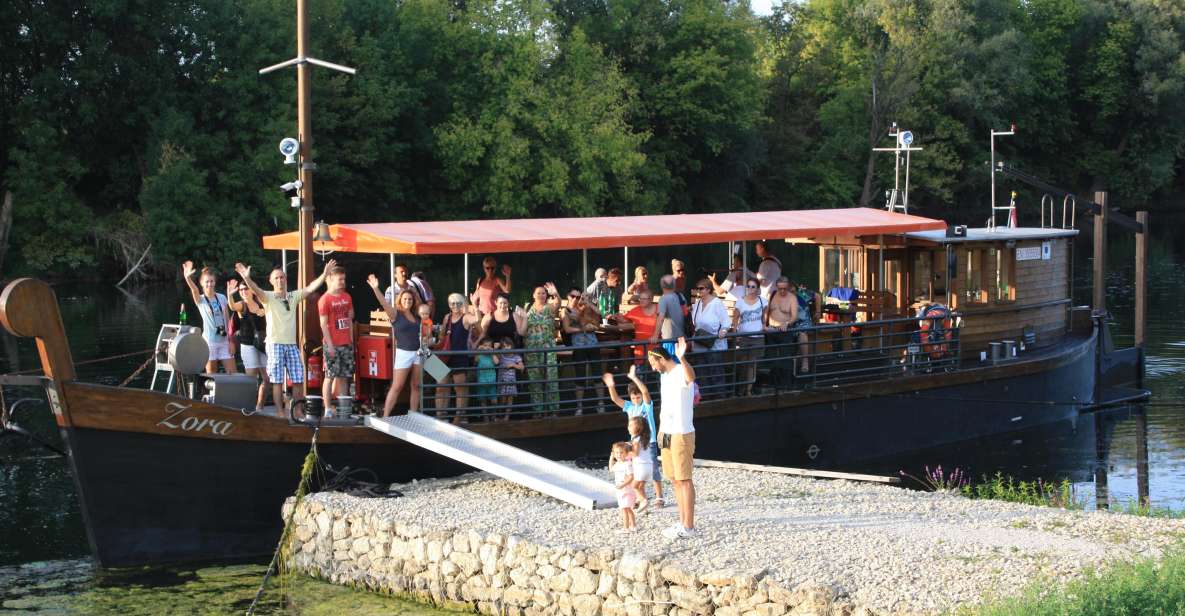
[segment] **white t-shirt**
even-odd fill
[[[741,333],[750,333],[759,332],[764,329],[763,320],[764,311],[768,301],[758,295],[756,303],[750,305],[744,300],[738,300],[735,307],[739,314],[739,319],[737,331]]]
[[[716,335],[721,330],[727,331],[731,325],[731,320],[722,301],[718,299],[713,299],[705,306],[698,300],[692,305],[691,314],[696,331],[703,330]],[[727,340],[717,338],[710,348],[713,350],[727,350]],[[708,341],[704,340],[696,340],[695,344],[706,346]]]
[[[695,432],[692,420],[693,410],[693,394],[691,384],[687,383],[685,372],[681,366],[676,366],[671,370],[660,374],[660,413],[659,432],[665,434],[685,434]]]
[[[763,259],[758,268],[757,277],[760,283],[761,291],[760,295],[767,300],[773,290],[773,286],[781,275],[782,268],[780,262],[774,256],[770,255]]]

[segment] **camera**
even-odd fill
[[[280,185],[280,189],[284,194],[285,196],[290,198],[299,196],[299,191],[303,186],[303,182],[300,180],[296,180]]]
[[[279,145],[279,151],[285,158],[285,164],[296,164],[296,156],[299,151],[300,144],[296,139],[288,137],[282,140]]]
[[[225,327],[223,326],[217,326],[216,329],[216,335],[220,337],[224,337],[227,335],[227,331]]]

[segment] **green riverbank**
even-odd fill
[[[203,568],[172,567],[97,573],[88,560],[38,562],[0,568],[0,612],[15,611],[24,614],[82,614],[132,616],[244,614],[250,604],[264,575],[265,566],[257,564],[214,566]],[[277,614],[312,616],[367,615],[378,613],[407,616],[443,616],[455,614],[408,601],[340,586],[294,574],[283,580],[284,608],[279,603],[281,584],[274,578],[269,582],[268,591],[255,612],[260,615]]]

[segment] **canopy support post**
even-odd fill
[[[463,253],[463,286],[464,294],[467,298],[470,293],[469,280],[469,253]]]
[[[879,261],[877,273],[878,284],[877,286],[879,291],[885,291],[887,287],[884,280],[886,274],[885,270],[884,249],[884,238],[883,234],[879,234],[877,239],[878,247],[878,259]]]
[[[283,273],[287,276],[287,249],[281,249],[281,257],[280,268]]]
[[[748,251],[747,250],[747,240],[741,240],[742,264],[742,269],[739,284],[743,285],[747,284],[748,271],[747,262]],[[728,266],[731,270],[731,260]]]
[[[587,288],[589,284],[588,275],[588,261],[587,248],[582,249],[582,290]]]
[[[394,272],[395,268],[395,253],[389,253],[389,274],[390,286],[393,290],[395,286],[395,276]]]
[[[629,259],[629,247],[623,247],[624,255],[624,262],[622,276],[622,280],[618,283],[628,287],[630,278]]]

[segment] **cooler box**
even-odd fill
[[[392,378],[392,352],[391,341],[388,336],[378,336],[367,335],[358,337],[356,347],[356,374],[360,378],[388,380]]]

